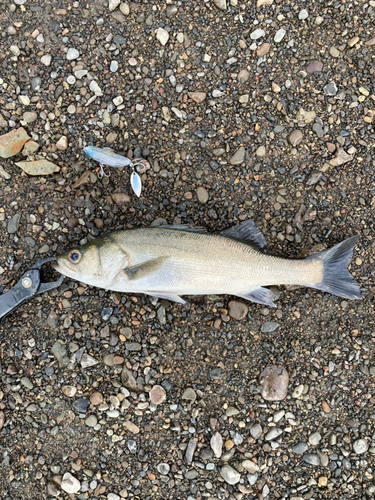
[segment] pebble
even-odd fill
[[[276,427],[272,427],[270,431],[265,435],[265,439],[266,441],[270,441],[275,439],[281,435],[283,431],[279,428]]]
[[[267,54],[269,53],[270,49],[270,43],[266,42],[263,43],[263,44],[258,47],[257,52],[256,52],[258,57],[262,57]]]
[[[0,137],[0,158],[8,158],[17,154],[21,151],[24,145],[30,138],[25,129],[21,127],[1,136]]]
[[[159,27],[157,31],[156,36],[158,40],[161,44],[163,46],[165,46],[168,41],[169,37],[169,33],[164,29]]]
[[[193,92],[188,92],[188,97],[198,104],[203,102],[206,98],[207,97],[207,93],[205,92],[195,91]]]
[[[240,84],[246,83],[250,78],[250,72],[246,69],[242,69],[238,74],[237,78]]]
[[[0,432],[1,430],[4,426],[5,422],[5,415],[3,411],[0,411]]]
[[[304,386],[305,385],[301,384],[294,389],[292,393],[292,397],[296,399],[300,397],[303,394]]]
[[[66,57],[68,61],[71,61],[77,59],[80,55],[78,50],[74,48],[70,48],[67,50]]]
[[[71,398],[74,397],[77,391],[77,388],[73,386],[68,385],[64,385],[63,387],[62,385],[62,391],[64,395]]]
[[[111,197],[117,206],[121,207],[131,202],[131,198],[128,194],[122,193],[113,193]]]
[[[212,436],[210,441],[210,445],[213,452],[216,458],[220,458],[222,454],[223,443],[223,439],[220,433],[219,432],[215,432]]]
[[[309,15],[307,10],[306,9],[302,9],[299,13],[298,17],[300,21],[301,20],[304,20],[308,18],[308,14]]]
[[[250,429],[250,433],[252,437],[256,440],[257,440],[262,436],[263,432],[263,430],[260,424],[254,424]]]
[[[303,456],[303,461],[308,464],[311,465],[316,466],[320,466],[320,459],[318,455],[316,454],[307,454]]]
[[[110,12],[114,11],[120,4],[121,2],[121,0],[109,0],[109,4],[108,7]]]
[[[10,47],[10,51],[11,51],[13,55],[18,57],[19,56],[21,52],[19,48],[17,46],[13,45],[11,46]]]
[[[322,437],[320,433],[318,432],[313,432],[309,437],[309,442],[311,445],[315,445],[319,444],[320,441]]]
[[[304,453],[308,450],[308,446],[306,443],[302,442],[300,442],[292,448],[293,453],[299,454],[303,454]]]
[[[196,399],[196,395],[195,391],[191,388],[187,388],[182,395],[182,399],[191,401],[195,401]]]
[[[29,175],[34,176],[49,175],[60,171],[60,167],[51,162],[47,160],[37,160],[35,161],[27,161],[15,162],[16,165]]]
[[[87,399],[83,398],[80,398],[73,402],[73,407],[76,411],[80,413],[84,413],[86,412],[88,408],[90,403]]]
[[[243,460],[241,464],[244,469],[251,474],[255,474],[258,470],[259,472],[259,466],[252,461],[250,460]]]
[[[261,330],[264,333],[270,333],[274,331],[279,327],[279,323],[275,322],[266,322],[262,325]]]
[[[262,387],[261,396],[267,401],[281,401],[286,397],[289,383],[289,376],[287,371],[282,366],[274,365],[270,365],[261,373],[260,378],[260,383]]]
[[[98,391],[94,391],[91,395],[90,398],[90,402],[95,406],[97,406],[103,403],[104,399],[103,394]]]
[[[35,112],[25,112],[22,117],[23,121],[27,123],[28,124],[34,122],[37,118],[37,113]]]
[[[117,72],[119,65],[117,61],[113,60],[112,62],[111,60],[110,67],[110,71],[114,73]]]
[[[68,139],[66,136],[62,136],[57,142],[56,145],[57,149],[61,151],[65,151],[68,147]]]
[[[229,465],[225,465],[221,468],[220,473],[221,477],[223,478],[225,482],[231,485],[237,484],[240,480],[240,473],[234,469],[234,468]]]
[[[33,79],[32,77],[31,84],[32,90],[39,90],[42,83],[42,81],[40,77],[34,77]]]
[[[338,58],[340,55],[340,51],[334,47],[332,46],[329,50],[330,55],[334,58]]]
[[[166,392],[164,388],[162,386],[158,385],[154,385],[151,389],[149,393],[149,395],[150,399],[153,404],[158,405],[164,403],[166,398]]]
[[[228,313],[230,317],[236,320],[241,320],[245,318],[247,316],[248,312],[248,306],[245,304],[239,301],[230,301],[228,305]]]
[[[367,440],[365,439],[359,439],[353,442],[353,451],[358,455],[365,453],[369,449],[369,445]]]
[[[48,67],[51,64],[52,60],[52,56],[50,54],[46,54],[41,57],[41,63]]]
[[[128,16],[130,13],[130,9],[128,4],[126,3],[121,3],[120,8],[119,8],[121,13],[126,16]]]
[[[260,38],[265,36],[265,31],[259,28],[255,30],[250,34],[250,38],[253,40],[256,40]]]
[[[22,152],[23,155],[26,156],[32,156],[39,148],[40,147],[39,144],[33,141],[28,141],[24,146]]]
[[[310,75],[321,72],[323,68],[323,64],[321,61],[317,60],[312,60],[308,65],[306,68],[306,72]]]
[[[56,341],[53,345],[51,349],[51,353],[57,360],[60,368],[64,368],[65,367],[69,364],[70,360],[67,353],[66,347],[63,345],[58,341]]]
[[[244,147],[240,147],[233,155],[230,159],[231,166],[232,165],[239,165],[243,163],[245,159],[245,149]]]
[[[97,425],[98,421],[97,417],[94,415],[89,415],[85,420],[85,424],[89,427],[95,427]]]
[[[170,467],[168,463],[161,463],[157,465],[157,469],[160,474],[163,475],[167,475],[170,471]]]
[[[8,221],[7,230],[9,234],[13,234],[17,232],[19,228],[20,220],[21,217],[20,214],[16,214]]]
[[[81,485],[80,481],[73,476],[68,472],[66,472],[63,476],[62,478],[61,487],[62,490],[69,494],[77,493],[80,489]]]
[[[227,9],[227,5],[226,0],[213,0],[214,5],[219,9],[219,10],[224,11]]]
[[[324,94],[330,96],[334,96],[336,95],[338,90],[335,82],[330,82],[323,88]]]
[[[209,195],[207,191],[203,186],[199,186],[196,191],[198,201],[203,204],[207,203],[209,198]]]
[[[140,428],[137,425],[130,421],[125,421],[123,425],[132,433],[134,434],[138,434],[140,432]]]
[[[286,30],[282,28],[280,28],[276,33],[274,39],[275,43],[280,43],[283,39],[286,33]]]
[[[185,461],[187,464],[191,464],[192,463],[194,454],[197,446],[197,442],[195,439],[191,439],[188,444],[185,454]]]
[[[264,157],[266,154],[266,150],[265,146],[261,145],[263,146],[259,146],[256,151],[256,155],[259,157]]]
[[[299,130],[295,130],[289,135],[288,139],[289,143],[294,147],[295,147],[301,143],[303,138],[303,133]]]

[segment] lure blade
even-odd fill
[[[92,146],[88,146],[84,148],[84,152],[92,159],[104,165],[116,168],[127,166],[133,166],[131,160],[108,149],[103,149],[98,147]]]
[[[142,184],[140,176],[134,171],[133,170],[130,180],[131,186],[135,194],[139,197],[140,197],[142,188]]]

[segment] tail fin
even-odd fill
[[[349,299],[360,299],[361,295],[360,286],[354,279],[348,270],[348,266],[352,257],[353,251],[359,239],[359,234],[346,240],[327,250],[307,258],[307,260],[319,260],[323,262],[323,280],[319,283],[312,284],[309,286],[337,296]]]

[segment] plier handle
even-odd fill
[[[51,262],[57,260],[53,257],[47,257],[36,262],[30,270],[26,272],[12,289],[0,296],[0,323],[4,317],[11,313],[27,300],[37,295],[58,287],[64,280],[65,276],[61,276],[58,280],[50,282],[42,282],[42,268],[45,263]]]

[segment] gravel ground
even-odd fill
[[[28,160],[22,153],[0,161],[1,292],[8,290],[35,261],[86,241],[109,230],[145,226],[157,220],[200,225],[217,232],[252,217],[267,237],[270,253],[293,257],[337,243],[354,234],[362,234],[350,268],[363,289],[363,300],[350,302],[314,290],[280,288],[276,311],[255,304],[234,302],[232,297],[196,297],[186,307],[144,296],[128,296],[89,287],[67,279],[60,288],[26,303],[0,326],[0,500],[69,498],[106,500],[135,499],[368,499],[375,494],[374,240],[375,2],[301,2],[221,0],[122,3],[118,0],[65,1],[5,0],[0,10],[0,135],[24,128],[31,140],[26,151],[32,172],[52,161],[51,175],[28,176],[15,162]],[[140,199],[131,192],[128,169],[111,169],[111,176],[98,180],[97,165],[84,155],[84,145],[108,146],[132,158],[144,157],[151,167],[141,169],[143,189]]]

